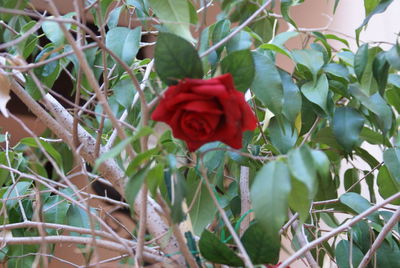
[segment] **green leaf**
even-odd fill
[[[364,255],[361,251],[357,246],[353,244],[350,249],[350,245],[349,241],[345,240],[341,240],[336,247],[335,251],[336,261],[339,268],[347,268],[356,267],[360,264],[362,259],[363,259]],[[351,252],[352,260],[352,264],[349,263],[350,258],[350,254]]]
[[[58,22],[46,20],[47,21],[44,21],[42,25],[42,29],[48,39],[57,46],[61,46],[64,42],[65,39],[64,34],[60,27]],[[67,19],[72,17],[75,13],[69,13],[66,15],[62,16],[62,17]],[[70,23],[64,23],[65,28],[68,30],[72,27]]]
[[[379,170],[379,172],[377,178],[377,183],[380,195],[385,199],[399,192],[400,190],[400,186],[398,182],[392,177],[387,167],[388,166],[382,166]],[[392,202],[393,205],[400,205],[400,199],[397,199]]]
[[[180,36],[184,38],[189,41],[193,42],[194,40],[190,32],[191,14],[190,10],[190,6],[187,0],[165,0],[161,1],[157,0],[148,0],[149,5],[160,20],[170,32]]]
[[[125,148],[127,146],[133,141],[134,136],[132,136],[122,141],[115,146],[110,150],[103,154],[102,154],[96,159],[94,169],[97,170],[100,165],[101,164],[108,159],[114,158],[115,157],[121,153]]]
[[[291,151],[288,155],[288,164],[290,171],[292,175],[292,191],[290,195],[289,202],[290,206],[296,210],[300,214],[300,218],[303,222],[308,217],[308,213],[311,202],[315,195],[317,191],[317,175],[316,168],[313,156],[308,146],[302,146]]]
[[[393,178],[397,184],[398,185],[400,185],[400,149],[396,148],[388,148],[383,154],[383,156],[384,162]]]
[[[235,252],[223,243],[213,234],[209,230],[204,230],[201,236],[199,243],[199,248],[202,256],[209,261],[215,263],[223,264],[231,266],[243,266],[243,262],[235,253]]]
[[[366,43],[359,47],[354,57],[354,71],[359,81],[361,81],[363,74],[368,62],[368,43]]]
[[[302,146],[291,151],[288,156],[288,163],[290,170],[291,174],[298,180],[305,184],[309,192],[309,197],[312,198],[316,191],[316,169],[311,151],[307,146]]]
[[[87,229],[91,229],[90,217],[92,217],[92,216],[88,214],[87,210],[83,209],[75,204],[71,204],[68,210],[66,218],[67,219],[67,223],[68,225]],[[82,234],[84,235],[74,232],[69,233],[74,236],[88,236],[90,235]],[[94,226],[96,230],[99,230],[100,228],[99,224],[97,224]],[[95,213],[95,209],[91,209],[91,213]]]
[[[391,143],[390,142],[386,136],[385,138],[382,134],[372,130],[370,128],[364,127],[363,128],[360,133],[360,138],[371,144],[378,145],[379,143],[379,145],[383,144],[383,145],[388,147],[392,147]]]
[[[238,50],[240,51],[235,51],[227,55],[221,62],[221,73],[230,73],[233,77],[235,86],[238,90],[243,92],[249,88],[252,84],[255,75],[255,71],[253,58],[251,52],[248,50]]]
[[[260,224],[256,223],[250,226],[245,232],[242,237],[241,240],[253,264],[277,263],[279,259],[280,245],[280,237],[277,235],[272,236],[264,231],[264,228]]]
[[[350,208],[358,214],[359,214],[370,208],[372,206],[369,201],[365,199],[365,198],[358,194],[353,192],[349,192],[344,194],[339,198],[340,202]],[[375,212],[367,216],[368,219],[378,224],[380,224],[379,214]]]
[[[131,29],[126,27],[115,27],[108,31],[106,37],[106,46],[112,51],[124,62],[128,65],[131,65],[135,59],[135,58],[140,47],[141,31],[141,27],[136,27],[135,29]]]
[[[149,171],[149,167],[150,163],[147,164],[147,165],[142,168],[137,172],[131,176],[129,177],[128,181],[125,186],[125,197],[127,202],[130,206],[131,207],[131,211],[134,211],[134,204],[136,197],[139,192],[146,177]]]
[[[112,88],[114,93],[116,97],[117,102],[123,106],[124,108],[129,110],[131,108],[134,97],[134,96],[136,92],[135,88],[130,77],[124,77],[119,80]]]
[[[55,196],[50,196],[43,205],[43,211],[44,221],[46,222],[53,223],[64,224],[66,219],[66,215],[70,206],[70,204],[65,198],[58,195],[53,195]]]
[[[372,65],[373,75],[378,85],[379,93],[383,96],[386,86],[388,78],[389,67],[390,67],[387,61],[386,62],[385,52],[380,52],[375,58]]]
[[[380,95],[379,93],[375,93],[375,94],[369,97],[365,95],[365,93],[352,84],[349,88],[350,93],[363,105],[369,110],[377,116],[378,123],[378,127],[382,130],[384,134],[388,132],[391,127],[392,123],[392,113],[391,109]]]
[[[62,157],[60,153],[49,143],[42,140],[40,140],[40,143],[41,145],[44,149],[55,161],[61,168],[63,165]],[[30,137],[28,137],[20,140],[20,144],[22,144],[35,148],[39,148],[39,146],[34,138]]]
[[[240,31],[240,32],[227,42],[226,46],[228,53],[231,53],[235,51],[242,50],[250,49],[252,45],[253,44],[251,35],[248,32],[244,31]]]
[[[193,203],[192,208],[189,213],[191,221],[193,226],[193,230],[196,235],[200,235],[207,225],[211,223],[216,213],[217,209],[206,187],[202,182],[200,177],[196,175],[194,170],[190,169],[187,176],[187,201],[188,205]],[[199,186],[200,189],[195,200],[194,199]]]
[[[110,30],[116,27],[117,27],[119,20],[122,8],[123,8],[123,6],[119,6],[121,7],[114,8],[110,13],[108,17],[107,24],[107,25]]]
[[[271,141],[272,145],[278,149],[282,154],[286,154],[296,143],[298,137],[297,130],[293,129],[289,122],[284,118],[277,119],[277,117],[273,117],[270,121],[269,127],[268,128]]]
[[[290,7],[295,5],[299,3],[300,2],[304,2],[301,0],[281,0],[281,12],[284,19],[286,21],[293,25],[293,26],[297,28],[297,26],[296,24],[290,16],[289,13],[289,9]]]
[[[27,181],[21,181],[14,184],[10,185],[7,189],[2,198],[7,200],[6,202],[6,206],[8,210],[9,210],[16,206],[18,202],[18,197],[25,194],[29,189],[32,183]]]
[[[271,111],[276,115],[281,114],[283,105],[284,97],[284,91],[280,74],[277,68],[271,58],[262,54],[258,52],[252,52],[255,68],[255,74],[253,82],[251,88],[257,98]]]
[[[346,171],[344,174],[344,183],[345,191],[346,191],[354,184],[359,181],[359,170],[355,168],[351,168],[347,170]],[[360,194],[361,192],[361,187],[360,183],[357,183],[351,190],[351,192],[354,192]]]
[[[316,81],[317,79],[318,74],[324,64],[323,54],[321,52],[314,50],[309,49],[305,50],[296,50],[292,51],[292,56],[296,63],[304,66],[310,71],[313,76],[313,80]]]
[[[284,93],[284,97],[282,111],[283,114],[293,126],[302,108],[302,97],[299,89],[293,81],[291,76],[287,72],[280,70],[279,72],[282,82]]]
[[[362,27],[364,27],[374,15],[381,13],[383,13],[387,8],[393,1],[394,0],[381,0],[378,5],[376,5],[374,9],[371,11],[370,12],[364,20],[362,24],[356,29],[356,40],[358,44],[359,39],[359,35],[361,31]]]
[[[368,56],[366,65],[364,71],[363,75],[360,82],[361,88],[368,96],[378,92],[379,89],[377,81],[374,77],[374,69],[373,67],[376,56],[383,50],[379,47],[373,47],[369,49],[368,50]]]
[[[291,58],[290,52],[285,48],[286,47],[281,46],[271,43],[266,43],[259,46],[259,49],[268,50],[280,53],[290,58]]]
[[[153,196],[156,196],[157,194],[157,190],[158,188],[164,180],[164,165],[163,163],[159,163],[156,165],[151,169],[149,171],[146,178],[146,182],[149,190]]]
[[[329,86],[327,78],[325,74],[322,74],[319,78],[316,83],[312,81],[306,83],[301,87],[301,91],[306,98],[311,102],[317,104],[326,114],[330,113],[328,111],[328,98]]]
[[[251,199],[256,219],[257,219],[265,231],[272,235],[277,233],[285,222],[287,215],[287,201],[291,188],[290,175],[288,167],[285,163],[278,161],[274,161],[266,164],[258,171],[251,188]]]
[[[212,33],[211,38],[213,44],[215,44],[217,43],[229,34],[231,25],[230,21],[228,19],[224,19],[215,23]],[[221,47],[217,49],[217,53],[219,56],[225,46],[221,46]]]
[[[390,245],[385,239],[380,246],[377,251],[377,262],[376,267],[395,268],[400,267],[400,250],[398,244],[394,244]]]
[[[400,70],[400,48],[399,44],[395,44],[390,50],[385,53],[386,59],[392,67],[398,70]]]
[[[359,136],[365,121],[364,117],[356,110],[350,107],[340,107],[335,110],[333,118],[333,131],[338,142],[344,148],[347,153],[351,153],[353,148],[359,141]]]
[[[161,32],[159,35],[155,49],[155,66],[157,73],[162,81],[169,85],[174,84],[179,80],[185,78],[203,78],[203,70],[202,63],[195,48],[189,42],[182,38],[173,34]]]

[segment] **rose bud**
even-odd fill
[[[171,127],[174,137],[185,141],[190,151],[195,151],[204,144],[209,142],[218,141],[222,142],[236,149],[242,148],[242,140],[243,132],[247,130],[254,130],[258,124],[256,118],[250,107],[245,100],[243,93],[235,89],[231,74],[227,73],[218,77],[206,80],[198,79],[191,79],[187,78],[180,81],[177,85],[173,85],[168,88],[160,102],[152,114],[152,120],[164,122]]]

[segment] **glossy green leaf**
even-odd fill
[[[292,52],[292,56],[296,63],[304,66],[310,71],[313,76],[314,81],[318,80],[317,79],[318,74],[324,64],[323,54],[321,52],[314,50],[309,49],[305,50],[293,50]]]
[[[212,33],[211,38],[213,44],[215,44],[221,40],[228,35],[230,31],[231,25],[230,21],[228,19],[224,19],[215,23]],[[223,49],[224,47],[225,46],[221,46],[221,47],[217,49],[217,54],[219,55]]]
[[[4,194],[2,198],[7,200],[5,204],[6,204],[7,209],[9,210],[16,206],[18,202],[18,197],[25,194],[29,189],[32,183],[27,181],[21,181],[8,187],[7,191]]]
[[[253,183],[251,186],[251,199],[256,219],[257,219],[265,231],[271,234],[276,234],[285,222],[287,215],[287,199],[291,189],[290,175],[288,167],[285,163],[278,161],[274,161],[266,164],[258,171]]]
[[[352,188],[350,191],[353,192],[360,194],[361,192],[361,187],[360,183],[356,183],[362,178],[359,177],[359,173],[358,169],[354,168],[349,168],[351,169],[347,169],[344,174],[344,183],[345,191],[349,191],[348,190],[351,186]],[[352,186],[355,184],[355,186],[353,187]]]
[[[333,118],[333,131],[338,142],[344,148],[347,153],[351,153],[353,148],[359,141],[359,136],[365,121],[364,117],[355,109],[350,107],[340,107],[335,110]]]
[[[400,53],[399,44],[395,44],[390,50],[385,53],[386,59],[392,67],[398,70],[400,70]]]
[[[113,28],[117,27],[119,20],[121,12],[123,8],[123,6],[121,6],[116,8],[111,11],[108,17],[107,24],[107,25],[109,29],[113,29]]]
[[[190,31],[191,15],[190,6],[187,0],[165,0],[161,1],[157,0],[148,0],[149,5],[160,20],[170,32],[180,36],[184,38],[189,41],[194,41]]]
[[[284,98],[284,91],[282,82],[280,74],[275,64],[271,58],[262,54],[258,52],[252,52],[255,68],[255,74],[253,82],[251,88],[257,98],[262,101],[265,106],[276,115],[281,115]]]
[[[193,204],[192,208],[189,213],[191,221],[193,226],[193,230],[196,235],[200,235],[201,233],[208,224],[210,224],[214,217],[217,209],[205,185],[201,181],[199,177],[194,175],[194,171],[190,170],[191,176],[188,175],[187,190],[188,188],[187,197],[188,197],[187,202],[189,204]],[[200,190],[195,200],[194,201],[196,191],[200,186]]]
[[[137,172],[131,176],[129,177],[128,181],[125,186],[125,197],[127,202],[130,206],[133,212],[134,210],[134,204],[136,197],[139,192],[146,177],[149,171],[149,164],[148,164],[142,168]]]
[[[380,133],[372,130],[372,129],[365,127],[363,127],[360,133],[360,138],[363,140],[367,141],[368,143],[377,145],[379,144],[383,144],[388,147],[392,147],[391,143],[390,142],[387,137],[385,137]]]
[[[244,91],[248,89],[252,84],[255,74],[255,70],[253,58],[251,52],[248,50],[238,50],[240,51],[235,51],[227,55],[221,62],[221,69],[222,73],[229,73],[233,76],[235,87],[240,91]]]
[[[350,245],[350,243],[346,240],[341,240],[336,247],[335,251],[336,261],[339,268],[346,268],[357,267],[360,263],[364,256],[364,255],[359,248],[355,245]],[[351,265],[349,262],[350,258],[351,255],[352,257],[352,261]]]
[[[343,204],[350,208],[358,214],[359,214],[370,208],[372,206],[369,201],[365,199],[365,198],[358,194],[353,192],[349,192],[340,196],[339,201]],[[379,224],[380,223],[379,214],[375,212],[366,217],[374,222]]]
[[[400,149],[396,148],[388,148],[383,154],[383,156],[384,162],[395,181],[399,186],[400,184]]]
[[[102,163],[108,159],[114,158],[115,157],[121,153],[125,148],[127,146],[133,141],[134,137],[135,136],[132,136],[126,139],[127,140],[122,141],[115,146],[111,149],[105,153],[100,155],[96,160],[94,168],[96,171],[100,165]]]
[[[40,140],[40,144],[43,149],[51,156],[60,167],[64,166],[63,165],[62,157],[60,153],[54,148],[52,144],[49,143],[42,140]],[[40,148],[35,139],[31,137],[27,137],[20,140],[20,144],[22,144],[35,148]]]
[[[131,29],[126,27],[115,27],[108,31],[106,37],[106,46],[118,56],[123,61],[128,65],[131,65],[135,59],[135,58],[140,47],[141,31],[141,27],[136,27],[135,29]]]
[[[316,191],[316,169],[311,151],[307,146],[302,146],[291,151],[288,155],[288,163],[290,170],[291,174],[298,180],[305,184],[309,192],[309,197],[312,198]]]
[[[117,102],[123,106],[124,108],[129,110],[131,108],[132,104],[136,91],[131,79],[128,77],[124,77],[124,78],[119,80],[113,87],[112,89],[116,97]]]
[[[282,111],[283,115],[287,118],[293,126],[297,117],[301,111],[302,107],[302,97],[299,89],[295,83],[293,82],[292,78],[289,74],[284,71],[280,70],[279,73],[281,78],[284,94],[283,104]]]
[[[90,218],[93,215],[89,215],[86,209],[84,209],[74,204],[71,204],[68,210],[66,218],[67,222],[65,223],[71,226],[73,226],[87,229],[91,229],[91,224],[89,216]],[[78,233],[74,232],[69,233],[74,236],[90,236],[88,235],[82,235]],[[95,224],[94,227],[96,230],[100,230],[99,224]],[[91,213],[95,213],[95,209],[91,209]]]
[[[191,43],[180,37],[173,34],[161,32],[158,37],[157,43],[155,47],[155,66],[157,73],[162,81],[169,85],[176,84],[178,80],[185,78],[203,78],[203,70],[202,63],[195,48],[193,47]]]
[[[252,37],[251,36],[248,32],[244,31],[240,31],[240,32],[227,42],[226,46],[228,53],[231,53],[235,51],[241,50],[250,49],[253,43]]]
[[[375,58],[373,62],[372,68],[373,70],[373,75],[375,79],[377,82],[379,91],[382,96],[383,96],[386,86],[388,78],[389,67],[390,67],[387,61],[386,62],[385,52],[380,52]]]
[[[58,22],[46,20],[47,21],[44,21],[42,25],[42,29],[48,39],[52,42],[57,46],[61,46],[64,42],[65,39],[64,34],[60,27]],[[63,17],[67,19],[72,17],[75,13],[68,13],[67,15],[63,16]],[[69,23],[65,23],[64,25],[67,30],[71,29],[71,24]]]
[[[272,145],[276,147],[282,154],[286,154],[296,143],[298,137],[297,130],[293,129],[289,122],[284,118],[277,119],[277,117],[273,117],[270,121],[270,123],[268,128],[271,141]]]
[[[381,97],[379,93],[375,93],[375,94],[369,97],[361,90],[355,86],[351,85],[349,89],[350,93],[358,100],[369,110],[377,116],[378,123],[378,127],[384,132],[384,134],[388,132],[391,127],[392,123],[392,112],[390,108],[387,104],[385,100]]]
[[[46,222],[53,223],[64,224],[66,220],[66,217],[70,204],[65,198],[60,196],[61,195],[54,195],[49,197],[43,205],[43,211],[44,221]]]
[[[359,41],[359,37],[362,27],[363,27],[368,24],[369,21],[374,15],[385,12],[388,7],[393,1],[394,0],[381,0],[378,5],[375,6],[373,10],[370,11],[370,12],[359,27],[356,30],[356,39],[357,43]]]
[[[377,183],[380,195],[385,199],[399,192],[400,190],[400,185],[391,175],[387,167],[388,166],[384,166],[380,167],[379,172],[377,178]],[[400,205],[400,199],[398,199],[394,201],[391,203],[395,205]]]
[[[245,232],[242,237],[241,240],[253,264],[277,263],[279,258],[280,245],[280,238],[278,235],[272,236],[265,232],[263,227],[256,223],[250,226]]]
[[[288,203],[291,209],[298,213],[299,214],[299,218],[301,222],[305,222],[309,216],[309,214],[312,202],[312,198],[309,197],[310,194],[305,183],[304,183],[293,177],[291,177],[291,179],[292,189],[288,199]]]
[[[237,256],[235,252],[222,242],[213,234],[209,230],[204,230],[200,238],[199,245],[200,252],[203,257],[209,261],[216,263],[223,264],[231,266],[243,266],[243,261]]]
[[[325,74],[324,74],[319,77],[319,78],[316,83],[312,81],[306,83],[301,87],[301,91],[306,98],[311,102],[317,104],[327,115],[328,113],[328,98],[329,86],[327,78]]]
[[[368,61],[368,43],[366,43],[361,46],[358,49],[354,57],[354,71],[359,81],[361,81],[361,79],[362,77]]]
[[[290,7],[295,5],[302,1],[303,0],[297,1],[299,0],[292,1],[294,0],[281,0],[281,12],[284,19],[284,20],[288,22],[294,26],[297,27],[297,26],[293,19],[290,17],[289,12]]]
[[[369,0],[370,4],[366,6],[367,16],[357,30],[361,28],[367,24],[372,17],[373,16],[380,13],[383,13],[387,8],[393,1],[394,0],[381,0],[377,5],[375,0],[372,4]],[[373,6],[373,10],[372,8]]]

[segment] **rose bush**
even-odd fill
[[[228,73],[208,80],[186,78],[180,81],[177,85],[173,85],[169,87],[152,115],[152,120],[166,122],[172,129],[174,136],[185,141],[190,151],[194,151],[204,144],[213,141],[220,141],[236,149],[242,148],[242,132],[248,130],[254,130],[257,125],[257,121],[250,107],[245,100],[244,94],[237,90],[235,88],[231,74]]]

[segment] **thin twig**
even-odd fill
[[[251,208],[250,198],[249,179],[249,167],[245,166],[241,166],[240,169],[240,187],[241,209],[241,214],[242,218],[246,213],[248,213]],[[239,234],[242,236],[249,226],[251,218],[249,213],[243,219],[240,225],[240,227]]]

